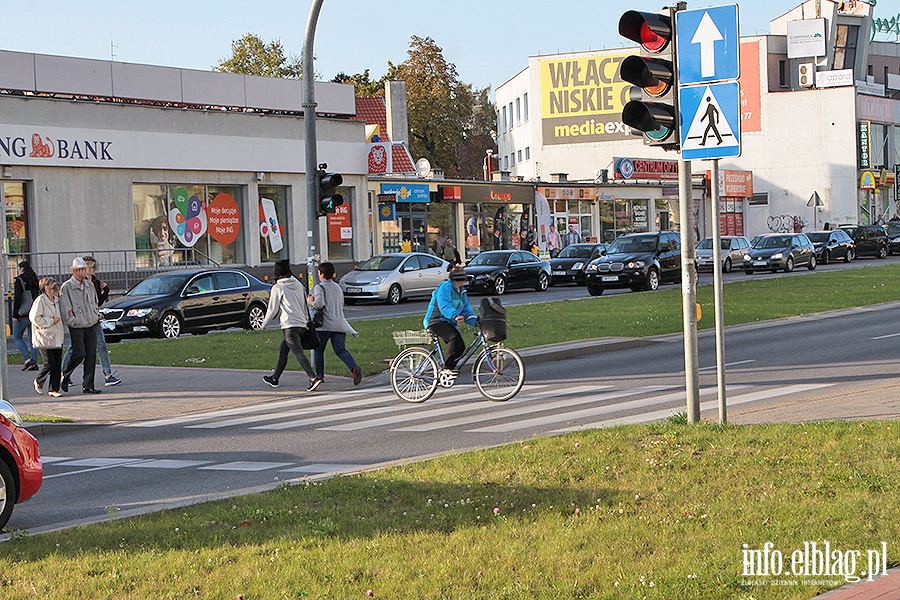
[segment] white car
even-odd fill
[[[730,272],[735,265],[741,265],[743,261],[743,255],[750,249],[750,243],[744,236],[721,236],[722,260],[722,271],[726,273]],[[707,237],[698,244],[695,249],[695,257],[696,265],[698,270],[713,270],[713,238]]]
[[[360,264],[340,279],[339,283],[343,291],[346,303],[353,304],[358,300],[378,300],[397,305],[402,299],[418,296],[430,296],[436,287],[448,278],[448,269],[449,263],[433,255],[424,253],[387,253],[374,256]]]

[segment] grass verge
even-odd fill
[[[0,595],[6,600],[30,598],[245,598],[345,598],[364,597],[408,599],[635,598],[678,600],[803,599],[844,583],[844,576],[753,577],[743,575],[743,549],[762,549],[768,541],[787,557],[808,542],[863,554],[854,574],[866,570],[866,550],[888,545],[889,566],[896,563],[900,526],[895,509],[900,503],[900,422],[873,422],[751,426],[686,425],[674,422],[578,432],[305,485],[286,486],[275,491],[41,536],[15,535],[0,554]]]

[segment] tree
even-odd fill
[[[380,96],[384,96],[384,91],[386,76],[373,82],[370,78],[370,73],[368,68],[362,73],[358,74],[348,75],[343,72],[338,73],[331,81],[335,83],[352,84],[355,88],[355,95],[359,97]]]
[[[227,59],[222,59],[214,71],[237,73],[257,76],[281,78],[300,78],[302,74],[302,63],[300,58],[293,56],[286,56],[279,38],[267,44],[258,36],[248,33],[238,40],[232,42],[232,56]]]
[[[496,110],[490,99],[490,86],[482,89],[476,89],[471,93],[474,100],[470,122],[464,127],[461,141],[457,147],[456,162],[459,177],[466,179],[481,179],[484,175],[484,167],[486,156],[486,150],[490,149],[496,156],[498,149],[496,142]]]

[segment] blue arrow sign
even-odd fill
[[[740,74],[738,8],[736,4],[702,9],[680,11],[676,12],[676,57],[678,68],[678,80],[680,85],[687,85],[720,81],[738,78]]]
[[[740,156],[741,151],[740,128],[740,91],[738,82],[731,81],[706,85],[701,85],[679,88],[678,94],[681,142],[681,156],[683,160],[706,160]]]

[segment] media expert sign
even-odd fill
[[[624,53],[565,58],[539,61],[543,145],[582,143],[634,139],[621,120],[621,113],[628,100],[628,92],[632,85],[619,78],[619,65],[628,54]]]

